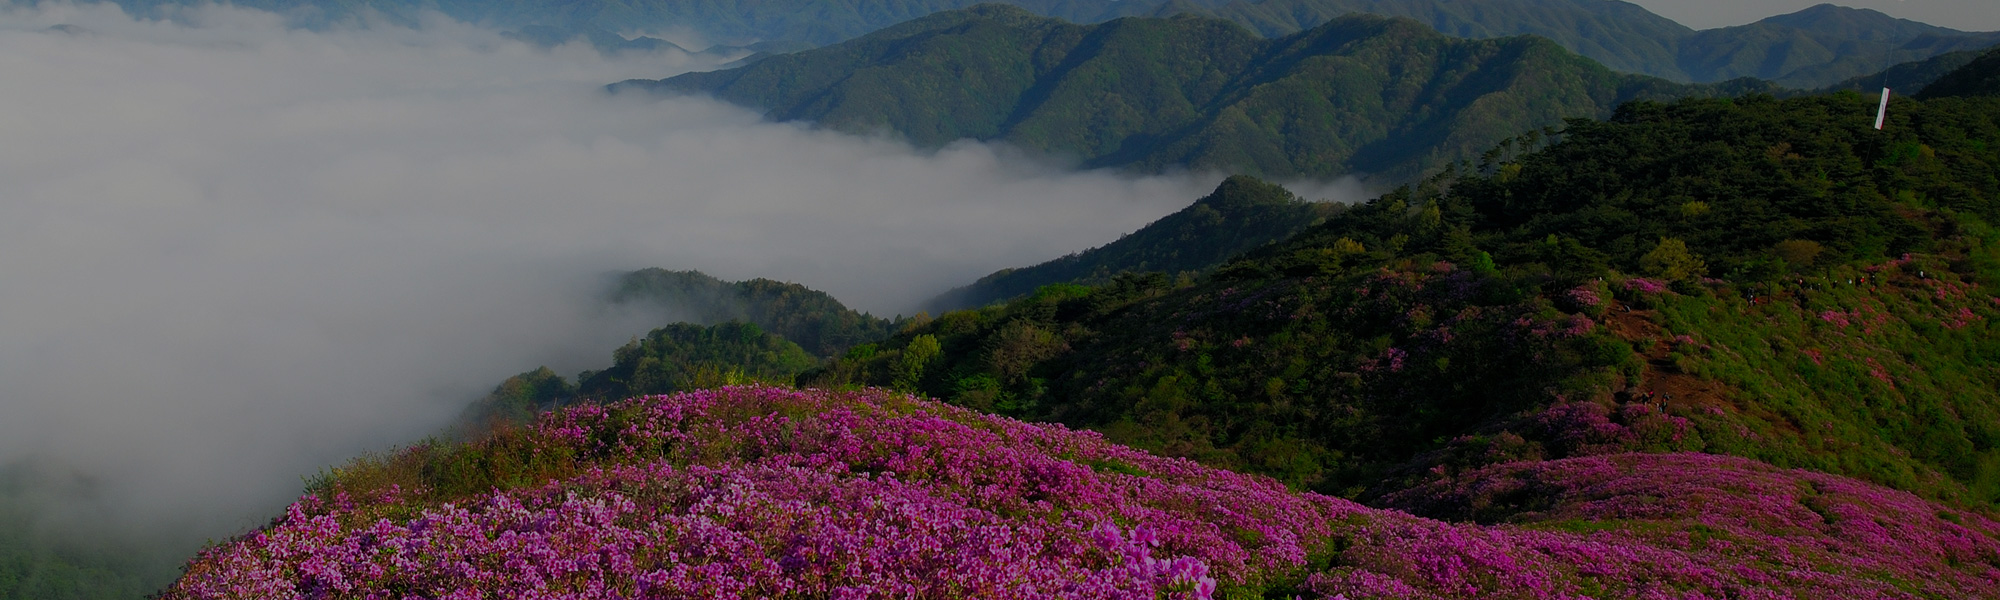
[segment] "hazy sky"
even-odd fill
[[[978,143],[923,154],[901,144],[760,122],[753,113],[707,101],[607,96],[600,85],[632,77],[666,76],[695,66],[668,55],[608,62],[583,47],[537,52],[481,30],[439,22],[423,30],[287,32],[265,14],[214,10],[186,15],[187,24],[133,22],[111,9],[50,4],[0,11],[0,153],[0,426],[0,466],[33,454],[96,477],[121,512],[151,522],[203,521],[202,535],[220,537],[260,523],[300,489],[300,476],[363,451],[409,442],[442,426],[467,403],[508,375],[545,364],[567,373],[605,366],[614,346],[658,323],[605,311],[594,296],[605,272],[646,267],[700,269],[727,279],[769,277],[818,287],[864,309],[887,314],[998,268],[1029,264],[1109,241],[1204,195],[1219,175],[1135,177],[1042,165]],[[56,23],[82,26],[86,34],[47,31]]]
[[[1821,0],[1627,0],[1656,13],[1696,29],[1704,29],[1749,23],[1774,15],[1791,13],[1825,2]],[[2000,31],[2000,0],[1843,0],[1832,4],[1856,8],[1873,9],[1893,16],[1966,31]]]

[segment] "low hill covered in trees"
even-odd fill
[[[1222,169],[1262,176],[1377,174],[1403,180],[1456,161],[1470,159],[1504,139],[1572,117],[1601,117],[1631,99],[1734,94],[1767,87],[1760,82],[1695,87],[1613,71],[1533,36],[1478,41],[1447,37],[1411,20],[1351,15],[1285,38],[1265,39],[1228,21],[1191,17],[1164,19],[1127,18],[1097,25],[1077,25],[999,4],[928,16],[834,46],[771,58],[737,69],[617,83],[612,89],[705,94],[764,110],[773,119],[810,121],[847,132],[894,132],[921,146],[937,146],[963,138],[1001,141],[1094,167]]]
[[[697,271],[675,271],[653,268],[624,273],[613,282],[605,300],[611,304],[652,308],[672,321],[613,351],[611,366],[568,378],[543,366],[511,377],[463,411],[459,427],[474,433],[499,424],[529,423],[539,412],[585,399],[611,401],[639,395],[661,394],[739,382],[784,382],[857,344],[885,339],[903,324],[849,309],[827,294],[798,284],[761,279],[730,283]]]
[[[697,271],[674,271],[662,269],[644,269],[622,275],[614,284],[608,300],[616,304],[643,304],[660,308],[676,320],[708,326],[735,320],[754,324],[823,357],[836,354],[855,344],[877,340],[896,330],[899,323],[847,308],[830,295],[801,285],[759,278],[740,282],[727,282]]]

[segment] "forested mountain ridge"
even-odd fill
[[[1985,53],[1957,69],[1939,78],[1923,89],[1918,96],[1924,98],[2000,96],[2000,46]]]
[[[1676,81],[1713,82],[1751,76],[1798,88],[1817,88],[1848,78],[1945,53],[1983,48],[2000,42],[2000,33],[1964,32],[1892,17],[1876,11],[1823,4],[1745,25],[1696,31],[1627,3],[1584,0],[1482,0],[1471,2],[1441,2],[1434,0],[1265,0],[1253,3],[1238,0],[1214,6],[1181,0],[1163,5],[1155,16],[1186,12],[1235,20],[1272,37],[1293,33],[1353,12],[1408,17],[1455,36],[1481,38],[1528,34],[1550,38],[1571,50],[1620,71],[1651,75]]]
[[[1898,102],[1885,132],[1872,130],[1873,99],[1850,93],[1783,100],[1760,97],[1634,103],[1607,121],[1572,120],[1553,143],[1522,137],[1476,169],[1392,193],[1189,282],[1131,275],[1092,289],[1052,287],[1006,305],[946,314],[800,377],[801,384],[892,384],[973,408],[1097,429],[1122,443],[1272,476],[1307,488],[1367,499],[1485,464],[1631,451],[1729,454],[1860,478],[1973,507],[2000,500],[2000,415],[2000,303],[1991,287],[2000,276],[2000,179],[2000,106],[1985,97]]]
[[[925,311],[936,313],[978,306],[1031,293],[1042,286],[1054,284],[1104,284],[1119,274],[1130,272],[1160,272],[1172,275],[1188,276],[1204,272],[1245,251],[1286,238],[1340,210],[1342,204],[1303,201],[1280,186],[1237,175],[1224,181],[1211,193],[1182,210],[1162,218],[1111,243],[1032,266],[999,271],[928,301]]]
[[[1701,31],[1679,42],[1678,67],[1694,81],[1713,81],[1745,76],[1762,78],[1794,88],[1817,88],[1855,76],[1877,72],[1895,64],[1920,60],[1948,52],[1984,49],[2000,43],[2000,33],[1968,33],[1895,18],[1873,11],[1822,4],[1796,13],[1771,17],[1752,24]]]
[[[1127,16],[1197,14],[1233,20],[1270,38],[1309,29],[1350,13],[1408,17],[1451,35],[1479,38],[1538,35],[1620,71],[1652,75],[1676,81],[1715,82],[1749,75],[1800,88],[1818,88],[1908,61],[2000,43],[2000,34],[1969,33],[1892,18],[1874,11],[1822,5],[1743,26],[1696,31],[1630,3],[1610,0],[1087,0],[1007,0],[1037,14],[1084,23],[1100,22]],[[639,35],[687,31],[725,45],[748,46],[760,42],[772,51],[833,44],[940,11],[967,8],[980,0],[723,0],[696,3],[661,0],[514,0],[507,2],[432,2],[425,0],[235,0],[236,5],[273,11],[306,25],[381,19],[416,24],[422,11],[438,11],[461,21],[513,30],[533,26]],[[195,0],[121,0],[118,4],[137,14],[160,14],[163,8],[195,4]],[[601,48],[652,50],[665,47],[639,39],[637,45],[594,35]]]
[[[1362,172],[1401,180],[1477,155],[1502,139],[1578,116],[1602,116],[1629,99],[1731,94],[1767,88],[1757,81],[1723,86],[1694,86],[1614,72],[1535,36],[1479,40],[1450,38],[1413,21],[1354,14],[1289,37],[1266,40],[1228,21],[1194,17],[1121,19],[1098,25],[1080,25],[1038,16],[1011,6],[990,4],[926,17],[841,44],[764,60],[742,68],[615,84],[611,89],[704,94],[765,110],[773,120],[810,120],[835,129],[867,133],[890,131],[926,147],[964,138],[1004,141],[1036,152],[1078,158],[1085,167],[1222,169],[1264,176],[1328,176]]]
[[[1923,89],[1944,76],[1957,70],[1994,49],[1950,52],[1919,61],[1908,62],[1893,66],[1880,72],[1854,77],[1820,90],[1821,94],[1842,91],[1851,91],[1867,94],[1875,94],[1885,87],[1893,90],[1893,95],[1902,96],[1918,95]]]
[[[1533,35],[1551,39],[1564,47],[1619,71],[1652,75],[1670,79],[1687,80],[1675,67],[1675,41],[1695,31],[1628,2],[1597,0],[1280,0],[1210,2],[1170,0],[1151,13],[1155,17],[1186,13],[1236,21],[1267,37],[1281,37],[1316,27],[1344,15],[1357,13],[1410,18],[1453,37],[1486,38]]]

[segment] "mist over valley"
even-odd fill
[[[168,21],[134,20],[110,5],[50,3],[0,11],[0,78],[15,82],[0,92],[0,307],[0,466],[91,480],[90,494],[41,504],[74,509],[93,533],[157,535],[180,546],[253,528],[298,493],[301,478],[363,451],[380,450],[432,434],[507,375],[544,364],[567,374],[601,365],[618,344],[677,317],[605,303],[611,275],[644,267],[696,269],[730,278],[764,277],[807,284],[881,316],[913,313],[917,303],[977,273],[1044,260],[1115,238],[1202,195],[1221,175],[1134,176],[1072,170],[1000,147],[966,142],[927,152],[897,142],[763,122],[752,112],[707,100],[612,97],[603,83],[713,67],[727,58],[668,53],[607,58],[580,43],[540,51],[485,29],[434,18],[419,30],[392,26],[298,31],[270,13],[221,8],[185,9]]]

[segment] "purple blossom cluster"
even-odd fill
[[[1637,448],[1674,448],[1690,432],[1691,424],[1686,418],[1670,415],[1647,404],[1627,404],[1614,409],[1594,401],[1556,403],[1536,417],[1535,421],[1551,444],[1565,455],[1587,455],[1625,452]]]
[[[1667,291],[1667,286],[1664,282],[1657,280],[1645,278],[1631,278],[1626,281],[1625,285],[1625,289],[1629,291],[1635,291],[1644,294],[1658,294]]]
[[[1427,514],[1521,496],[1535,511],[1514,511],[1507,525],[1453,524],[1286,489],[1275,482],[1111,445],[1098,434],[999,418],[880,390],[836,391],[735,387],[566,409],[546,415],[537,425],[469,446],[472,450],[527,452],[574,462],[568,477],[442,499],[415,482],[342,487],[301,499],[268,527],[201,553],[165,599],[1102,598],[1191,599],[1305,596],[1315,598],[1801,598],[1837,594],[1853,598],[2000,597],[2000,527],[1984,518],[1842,478],[1777,469],[1745,460],[1693,455],[1628,455],[1507,464],[1451,475],[1395,499]]]
[[[1593,286],[1587,285],[1582,285],[1567,291],[1564,297],[1575,309],[1581,311],[1599,307],[1604,303],[1601,296]]]

